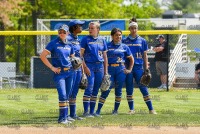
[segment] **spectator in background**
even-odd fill
[[[200,89],[200,63],[198,63],[195,69],[195,79],[198,85],[198,87],[196,88]]]
[[[161,85],[157,88],[160,89],[167,89],[167,84],[166,86],[167,82],[167,65],[168,46],[166,41],[164,35],[158,35],[158,37],[156,38],[159,42],[160,43],[156,45],[153,49],[153,51],[157,52],[155,54],[156,67],[157,73],[159,76],[160,74]]]

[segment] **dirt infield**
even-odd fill
[[[134,127],[129,127],[125,128],[121,127],[97,127],[99,128],[91,127],[76,127],[72,128],[62,127],[45,127],[41,128],[31,127],[12,127],[14,128],[8,127],[0,127],[0,134],[56,134],[54,133],[63,134],[106,134],[137,134],[135,133],[144,134],[200,134],[200,127],[180,127],[182,128],[176,127],[168,127],[163,126],[159,127],[148,127],[136,126],[132,126]]]

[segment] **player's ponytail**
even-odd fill
[[[130,19],[129,21],[130,22],[128,23],[137,22],[137,19],[134,17]]]

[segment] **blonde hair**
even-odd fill
[[[100,22],[98,21],[91,21],[89,24],[89,25],[92,24],[96,26],[98,30],[99,29],[100,31]]]

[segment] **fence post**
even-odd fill
[[[0,89],[2,89],[3,81],[2,77],[0,77]]]
[[[169,64],[170,56],[170,52],[169,39],[169,35],[168,33],[166,37],[167,43],[167,50],[168,48],[167,53],[167,93],[169,90]]]
[[[15,90],[16,86],[16,81],[14,80],[10,80],[10,84],[11,88],[14,88]]]

